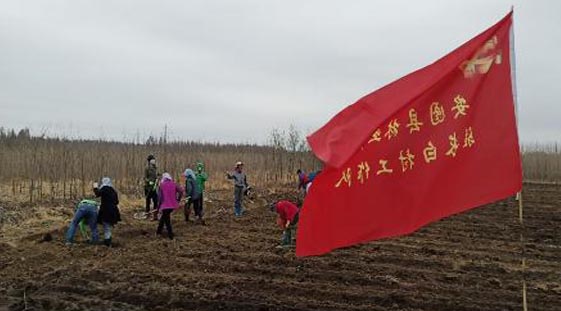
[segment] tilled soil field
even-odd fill
[[[177,237],[175,241],[154,237],[156,223],[131,218],[138,207],[121,207],[124,220],[114,230],[115,247],[90,246],[82,242],[67,248],[63,242],[63,233],[71,215],[71,206],[49,208],[48,220],[37,219],[37,211],[25,222],[4,225],[0,231],[0,310],[460,310],[522,310],[522,280],[526,279],[529,310],[561,310],[561,187],[552,185],[524,185],[525,227],[518,223],[518,203],[512,198],[434,223],[409,236],[385,240],[336,251],[321,257],[299,259],[294,256],[294,250],[276,248],[280,238],[274,215],[265,207],[270,200],[294,195],[287,193],[258,193],[253,201],[247,204],[247,215],[239,219],[232,217],[231,192],[211,192],[205,206],[207,213],[207,227],[183,222],[181,213],[176,213],[172,220]],[[52,234],[53,241],[40,242],[46,233]],[[3,206],[5,216],[17,207]],[[525,256],[526,268],[522,269],[521,261]],[[521,243],[522,232],[526,243]]]

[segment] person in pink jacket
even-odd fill
[[[161,236],[163,227],[165,224],[169,239],[173,239],[174,237],[172,228],[170,215],[173,211],[179,207],[179,203],[183,194],[183,189],[177,184],[173,180],[169,173],[164,173],[162,176],[162,180],[159,186],[158,194],[159,202],[159,210],[162,214],[159,223],[156,234]]]

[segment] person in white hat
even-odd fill
[[[234,213],[236,217],[241,217],[243,213],[243,207],[242,205],[244,193],[248,186],[247,179],[245,173],[243,173],[243,163],[240,161],[238,161],[233,172],[227,172],[226,175],[228,179],[234,179]]]

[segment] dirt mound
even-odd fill
[[[142,203],[123,208],[124,221],[114,229],[116,247],[90,246],[80,242],[70,248],[63,245],[64,228],[70,216],[53,222],[51,228],[45,229],[35,222],[36,228],[24,227],[33,233],[11,232],[0,242],[0,310],[197,310],[482,310],[521,310],[522,278],[527,280],[530,310],[561,310],[561,249],[560,218],[556,216],[560,213],[561,189],[557,186],[530,185],[525,188],[525,229],[518,224],[517,203],[510,199],[449,218],[426,227],[409,236],[370,243],[337,251],[321,257],[296,259],[292,250],[277,249],[280,238],[274,215],[266,208],[269,202],[287,197],[295,199],[296,195],[289,191],[256,191],[243,218],[234,218],[231,192],[209,193],[205,203],[207,226],[184,222],[181,213],[174,213],[172,220],[177,239],[172,241],[154,236],[156,223],[146,220],[133,220],[132,215]],[[521,270],[522,248],[520,237],[522,229],[526,239],[526,271]],[[52,236],[52,241],[38,243],[48,233]]]

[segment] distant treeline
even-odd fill
[[[235,161],[244,161],[250,184],[259,187],[289,184],[296,185],[296,170],[300,168],[309,171],[321,169],[321,164],[309,150],[302,134],[292,125],[287,131],[275,130],[271,131],[268,145],[205,143],[196,142],[168,141],[166,137],[150,137],[142,143],[95,140],[73,140],[31,135],[28,129],[17,131],[0,128],[0,198],[17,198],[32,201],[36,200],[78,198],[90,192],[91,183],[105,176],[111,177],[120,191],[133,195],[142,195],[143,176],[147,155],[154,154],[157,158],[160,172],[169,171],[176,179],[180,177],[185,168],[193,167],[197,161],[204,161],[210,177],[209,188],[213,189],[228,187],[229,183],[224,177],[224,172],[232,169]],[[522,146],[524,178],[529,181],[561,182],[561,153],[556,143],[526,145]]]
[[[17,197],[32,201],[36,200],[76,198],[90,193],[91,182],[99,180],[103,176],[111,177],[119,191],[134,195],[142,195],[143,174],[147,162],[146,157],[150,154],[155,154],[160,172],[168,172],[178,179],[186,168],[193,168],[198,160],[204,162],[209,176],[209,189],[229,187],[229,182],[225,179],[224,172],[232,170],[236,161],[243,161],[250,184],[259,187],[291,183],[296,186],[296,170],[300,168],[307,170],[318,170],[322,164],[309,152],[303,136],[292,126],[286,131],[272,130],[269,145],[204,143],[176,141],[167,141],[166,137],[156,139],[150,137],[143,143],[94,140],[71,140],[63,138],[39,137],[32,136],[27,128],[19,131],[0,129],[0,197]]]
[[[522,146],[523,164],[524,176],[525,180],[532,181],[561,182],[561,151],[559,147],[561,147],[558,143],[536,143],[532,144],[526,144]]]

